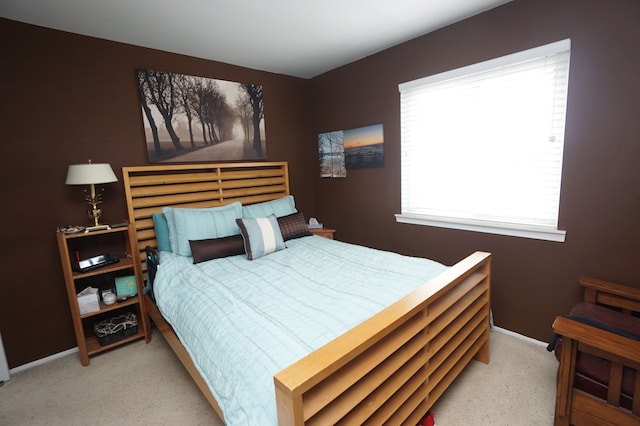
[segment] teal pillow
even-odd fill
[[[153,213],[152,217],[154,225],[156,237],[157,249],[160,251],[171,251],[171,245],[169,237],[169,230],[166,218],[164,214],[160,213]]]
[[[235,202],[224,206],[211,208],[178,208],[164,207],[163,212],[167,221],[169,232],[169,238],[172,252],[179,255],[186,256],[192,256],[189,240],[198,240],[231,236],[241,234],[235,219],[242,217],[242,206],[240,202]]]
[[[240,218],[236,220],[241,232],[244,242],[245,251],[249,260],[254,260],[266,255],[286,248],[276,216],[273,214],[268,217],[256,218]]]
[[[295,205],[294,197],[290,195],[278,199],[254,204],[244,205],[242,207],[242,218],[254,218],[267,217],[272,214],[278,217],[286,216],[297,212]]]

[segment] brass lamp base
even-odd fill
[[[102,213],[101,209],[97,209],[97,204],[101,202],[99,198],[97,197],[90,199],[88,197],[88,202],[93,206],[92,210],[87,211],[88,216],[92,219],[93,223],[94,227],[95,226],[101,225],[98,223]]]
[[[105,225],[99,224],[99,220],[101,216],[102,212],[97,206],[101,201],[99,195],[92,198],[87,196],[88,202],[92,205],[93,209],[87,212],[89,217],[93,220],[94,224],[85,228],[85,232],[89,232],[99,230],[111,229],[109,225]]]

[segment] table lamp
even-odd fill
[[[109,225],[101,225],[99,222],[102,212],[97,206],[102,203],[101,194],[96,193],[95,186],[97,184],[116,182],[118,180],[111,167],[108,163],[92,163],[90,159],[87,164],[75,164],[69,166],[65,183],[68,185],[90,185],[90,194],[85,196],[85,200],[93,207],[88,212],[89,217],[93,220],[93,225],[86,228],[87,231],[91,231],[103,229],[109,229]]]

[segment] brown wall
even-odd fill
[[[4,241],[0,259],[3,275],[0,285],[0,328],[11,368],[76,346],[56,244],[55,231],[57,226],[87,223],[82,187],[65,186],[64,182],[68,165],[88,161],[109,162],[120,179],[122,166],[147,164],[135,68],[140,67],[264,85],[268,161],[289,161],[291,189],[299,208],[308,215],[313,215],[313,197],[309,189],[313,184],[313,173],[306,165],[315,163],[315,136],[311,133],[307,101],[308,80],[252,70],[214,62],[75,35],[0,19],[0,43],[3,51],[0,83],[2,87],[0,192],[3,202]],[[103,206],[105,223],[121,222],[126,216],[123,186],[121,181],[104,186]]]
[[[640,285],[639,251],[640,243],[640,85],[637,81],[640,71],[640,3],[636,0],[518,0],[312,79],[316,133],[383,123],[385,139],[385,164],[383,168],[348,170],[346,179],[316,179],[316,205],[320,220],[338,230],[337,237],[349,241],[435,259],[450,264],[475,250],[485,250],[493,253],[493,280],[492,303],[496,325],[544,341],[550,338],[550,326],[555,316],[566,312],[579,296],[577,277],[583,274]],[[559,227],[567,231],[566,243],[559,243],[395,223],[394,213],[400,212],[400,129],[398,84],[404,82],[566,38],[572,39],[571,63]]]
[[[639,3],[635,0],[517,0],[504,6],[333,71],[309,81],[50,30],[0,19],[0,44],[3,54],[0,83],[2,87],[0,180],[5,241],[1,252],[0,326],[11,368],[76,346],[55,241],[56,226],[85,222],[81,189],[64,185],[67,165],[88,160],[109,162],[119,176],[121,166],[147,164],[134,69],[142,67],[264,85],[269,160],[289,160],[292,192],[301,211],[337,229],[339,239],[453,263],[476,249],[493,252],[493,306],[496,325],[542,340],[549,339],[551,320],[578,299],[577,278],[582,273],[640,285],[639,253],[640,113],[640,55]],[[572,38],[572,51],[560,225],[567,233],[566,243],[556,243],[395,223],[394,214],[399,212],[399,99],[397,83],[561,39]],[[382,122],[385,132],[385,167],[377,169],[350,170],[346,179],[319,179],[316,138],[318,132],[353,128]],[[126,215],[122,182],[107,185],[104,198],[105,222],[121,221]]]

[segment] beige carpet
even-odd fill
[[[90,367],[81,367],[78,355],[74,354],[13,374],[10,381],[0,387],[0,425],[11,426],[48,425],[222,425],[215,414],[161,336],[154,331],[152,343],[137,342],[92,358]],[[491,361],[489,365],[473,361],[432,409],[437,426],[485,425],[498,426],[552,425],[555,400],[555,377],[557,365],[555,358],[542,347],[498,331],[493,331],[491,337]]]
[[[555,403],[557,362],[553,354],[543,347],[498,331],[492,331],[491,338],[490,363],[486,365],[478,362],[472,362],[461,374],[432,409],[438,426],[460,426],[464,425],[483,426],[535,426],[553,425]]]

